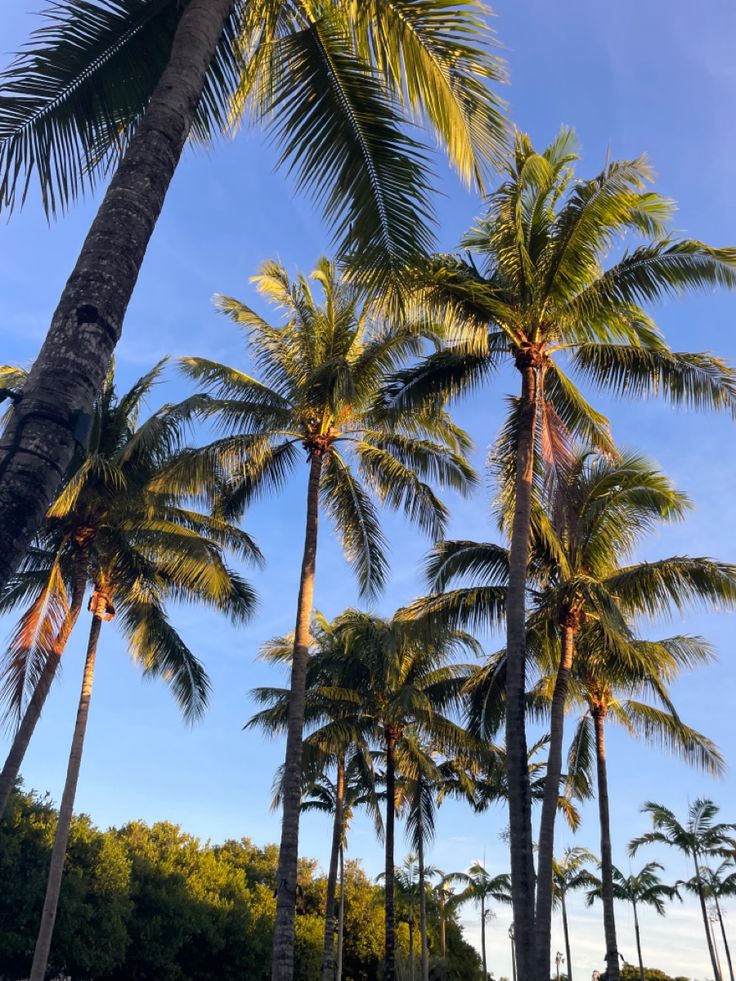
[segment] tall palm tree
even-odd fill
[[[629,845],[629,854],[634,855],[643,844],[661,844],[675,848],[692,859],[695,875],[695,885],[699,899],[710,958],[716,981],[722,981],[715,948],[709,925],[706,904],[706,892],[703,868],[710,857],[731,857],[736,849],[736,824],[715,822],[719,809],[712,800],[699,798],[689,806],[686,822],[681,823],[672,811],[663,805],[649,801],[640,810],[651,817],[654,830],[633,839]]]
[[[656,862],[650,862],[643,866],[638,873],[626,876],[614,865],[612,869],[614,899],[632,904],[637,948],[640,972],[640,981],[645,981],[638,914],[638,907],[646,905],[654,908],[661,917],[666,913],[665,901],[679,896],[676,886],[668,886],[661,881],[658,873],[664,867]],[[602,882],[596,881],[586,898],[587,905],[592,905],[594,900],[602,898]]]
[[[710,868],[707,864],[702,866],[699,878],[693,877],[686,881],[679,882],[675,885],[682,885],[685,889],[698,895],[702,888],[705,899],[713,901],[720,929],[729,970],[730,981],[734,981],[734,972],[730,949],[726,933],[720,901],[723,897],[730,897],[736,895],[736,870],[733,863],[734,855],[730,858],[724,861],[715,869]]]
[[[0,113],[0,207],[24,201],[31,178],[37,177],[47,212],[62,209],[101,174],[115,172],[51,322],[50,329],[3,441],[0,474],[0,589],[15,570],[71,460],[83,420],[101,386],[151,236],[188,136],[200,142],[248,117],[270,128],[282,148],[280,162],[298,173],[297,187],[312,192],[333,228],[339,249],[374,285],[396,275],[400,265],[430,245],[431,204],[425,147],[406,133],[406,120],[424,118],[465,182],[481,187],[488,164],[496,159],[506,130],[499,103],[488,85],[504,75],[488,25],[474,0],[460,0],[450,5],[437,0],[374,0],[359,4],[338,0],[311,5],[285,0],[136,0],[127,3],[63,1],[47,7],[48,20],[4,75],[5,92]]]
[[[679,755],[686,762],[712,774],[721,773],[725,764],[715,745],[705,736],[683,723],[670,698],[667,685],[683,668],[691,668],[712,659],[712,650],[701,638],[680,636],[654,642],[632,641],[611,634],[607,637],[595,626],[582,628],[578,641],[577,661],[571,680],[572,700],[584,706],[584,713],[579,723],[570,749],[568,771],[575,779],[592,783],[593,769],[596,774],[601,840],[601,897],[603,905],[607,971],[610,981],[618,981],[620,974],[614,910],[614,882],[605,736],[606,722],[614,721],[633,736],[642,736],[649,741]],[[650,696],[656,704],[638,699],[637,695]]]
[[[490,901],[507,904],[512,902],[510,878],[508,874],[491,875],[483,862],[477,861],[472,864],[466,873],[458,873],[455,880],[461,883],[465,883],[465,889],[458,895],[458,902],[473,901],[479,905],[481,918],[481,941],[482,971],[484,981],[488,978],[486,946],[486,919],[491,910],[487,907]]]
[[[570,435],[610,453],[613,449],[606,419],[591,407],[566,371],[570,367],[583,381],[637,398],[656,393],[693,406],[733,410],[736,403],[734,372],[722,361],[706,354],[673,353],[641,304],[698,287],[736,286],[736,250],[712,248],[694,240],[674,239],[667,228],[673,204],[646,188],[653,174],[645,158],[609,162],[598,176],[590,180],[574,179],[574,134],[565,128],[544,152],[536,152],[528,137],[519,133],[506,165],[506,181],[489,197],[488,212],[462,243],[479,258],[439,257],[418,284],[420,301],[440,306],[455,326],[455,342],[398,375],[384,397],[395,407],[430,403],[440,395],[457,396],[482,384],[507,357],[519,372],[520,395],[512,400],[507,434],[515,446],[511,465],[502,467],[501,519],[511,536],[507,609],[507,729],[511,854],[516,954],[520,977],[548,981],[549,951],[537,949],[534,928],[534,871],[525,725],[526,597],[532,506],[539,458],[564,459]],[[612,244],[629,233],[645,240],[607,267],[604,262]]]
[[[585,866],[596,861],[595,857],[587,849],[580,847],[569,847],[564,850],[561,860],[553,860],[553,902],[561,907],[564,938],[566,951],[567,975],[568,981],[573,981],[573,973],[568,919],[566,902],[568,893],[583,888],[589,888],[595,884],[595,879]]]
[[[334,264],[322,258],[311,275],[324,294],[320,303],[304,275],[291,283],[282,265],[266,262],[255,280],[259,292],[284,314],[284,324],[274,327],[238,300],[220,297],[220,308],[246,329],[250,350],[263,380],[204,358],[183,359],[184,372],[205,387],[212,399],[204,414],[219,421],[226,435],[205,450],[192,452],[180,476],[182,491],[201,487],[207,476],[225,487],[218,505],[228,515],[239,514],[255,495],[279,489],[305,451],[308,470],[305,537],[297,603],[284,777],[283,811],[273,961],[274,981],[292,976],[301,768],[300,760],[305,706],[305,685],[310,622],[312,614],[320,510],[331,515],[364,595],[375,595],[384,584],[387,566],[384,540],[371,494],[390,507],[401,510],[434,538],[441,536],[448,512],[426,481],[431,479],[465,493],[476,479],[464,456],[468,438],[451,423],[446,413],[398,412],[376,408],[377,397],[387,372],[417,350],[421,340],[410,329],[374,322],[362,291],[339,274]]]
[[[95,402],[87,448],[76,459],[76,467],[57,500],[48,511],[42,532],[0,600],[0,610],[25,609],[13,633],[2,667],[2,697],[8,714],[19,722],[0,780],[0,817],[3,813],[68,640],[79,615],[88,583],[95,584],[95,569],[114,555],[120,538],[144,576],[159,541],[171,565],[170,586],[197,601],[207,601],[219,609],[240,608],[244,616],[252,605],[253,595],[246,583],[223,566],[218,550],[222,546],[246,559],[260,561],[260,553],[249,536],[224,520],[194,511],[165,490],[154,492],[150,483],[181,449],[192,401],[162,408],[141,422],[140,412],[163,370],[163,361],[136,382],[128,392],[118,396],[110,372],[101,395]]]
[[[222,521],[183,508],[175,496],[154,485],[172,457],[172,438],[176,443],[176,421],[162,413],[140,427],[135,426],[136,410],[129,404],[153,381],[150,374],[130,393],[118,400],[111,382],[97,404],[92,440],[97,452],[89,455],[48,512],[46,532],[54,547],[48,551],[51,562],[57,561],[66,541],[74,556],[80,527],[86,529],[85,580],[94,586],[88,606],[92,617],[76,721],[51,858],[48,882],[30,977],[34,981],[43,981],[46,975],[88,719],[96,657],[102,623],[117,617],[133,657],[148,676],[164,676],[187,718],[194,721],[206,707],[209,684],[204,669],[166,617],[165,604],[168,597],[207,604],[243,623],[253,612],[254,595],[249,586],[223,563],[223,544],[254,555],[254,547],[246,535]]]

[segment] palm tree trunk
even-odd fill
[[[429,981],[429,964],[428,957],[427,924],[426,890],[425,885],[424,842],[424,833],[420,797],[418,817],[418,871],[420,927],[421,955],[421,973],[422,981]],[[421,791],[421,776],[420,778],[420,793]]]
[[[0,821],[4,814],[10,794],[14,786],[27,749],[38,721],[67,643],[81,610],[86,582],[86,565],[81,574],[76,576],[73,588],[71,604],[57,634],[33,693],[15,735],[0,777]]]
[[[637,907],[636,902],[632,902],[637,949],[640,971],[640,981],[645,981],[644,969],[641,945],[639,924]]]
[[[335,972],[334,949],[335,928],[336,924],[335,908],[336,886],[338,871],[338,860],[343,830],[343,808],[345,792],[345,772],[344,757],[340,755],[337,761],[337,768],[335,802],[335,811],[333,827],[333,835],[327,885],[323,963],[323,981],[334,981]]]
[[[697,852],[693,852],[693,857],[696,875],[696,880],[701,911],[708,947],[710,959],[714,974],[715,981],[722,981],[721,973],[711,932],[703,889],[699,862]]]
[[[70,755],[51,857],[46,893],[29,981],[44,981],[46,974],[50,949],[60,894],[66,852],[68,843],[86,730],[94,675],[96,652],[102,622],[97,612],[99,605],[93,614],[88,643],[82,684]]]
[[[517,363],[522,374],[519,435],[516,466],[514,512],[510,551],[506,617],[507,625],[506,739],[512,898],[515,929],[514,939],[518,976],[525,981],[533,976],[536,960],[534,954],[534,898],[535,886],[531,818],[531,798],[528,769],[525,717],[525,669],[526,655],[525,606],[530,535],[530,523],[534,461],[534,441],[536,421],[537,371],[531,358],[518,357]]]
[[[446,957],[446,918],[445,905],[446,901],[443,894],[440,899],[440,933],[441,955],[443,959]]]
[[[414,930],[413,911],[412,909],[408,923],[409,935],[409,952],[410,974],[410,981],[415,981],[415,968],[414,945]]]
[[[335,975],[336,981],[341,981],[342,977],[343,948],[344,932],[345,900],[344,859],[344,848],[341,842],[339,853],[340,875],[340,894],[338,920],[338,931]]]
[[[395,767],[394,756],[396,735],[390,727],[386,731],[386,812],[385,835],[385,956],[384,977],[385,981],[396,981],[395,961],[396,936],[394,900],[394,851],[395,813]]]
[[[323,456],[315,451],[311,457],[307,496],[307,510],[305,540],[298,597],[287,726],[287,737],[284,769],[282,829],[277,876],[277,901],[273,940],[272,965],[272,981],[292,981],[294,966],[294,922],[297,882],[298,845],[301,785],[302,738],[305,709],[306,677],[314,587],[318,534],[319,504],[319,490]]]
[[[568,920],[566,906],[566,900],[564,890],[561,893],[561,902],[563,929],[566,952],[567,974],[568,981],[573,981],[573,977]]]
[[[486,935],[486,926],[485,903],[484,896],[481,894],[481,939],[482,967],[483,981],[487,981],[488,974],[487,973]]]
[[[734,973],[729,944],[728,944],[723,917],[721,911],[718,895],[716,890],[714,888],[713,894],[725,951],[729,971],[730,981],[734,981]]]
[[[539,981],[548,981],[551,962],[551,930],[553,878],[554,832],[560,790],[565,706],[575,643],[575,624],[572,619],[562,623],[561,653],[550,710],[550,739],[540,825],[537,867],[537,885],[535,926],[536,934],[537,971]]]
[[[611,836],[604,734],[605,712],[604,708],[595,708],[592,712],[595,728],[598,796],[601,842],[601,893],[606,947],[607,981],[620,981],[619,959],[616,935],[614,908],[613,873]]]
[[[50,329],[0,444],[0,590],[7,584],[63,480],[92,402],[100,389],[112,353],[121,333],[124,318],[150,239],[183,148],[190,131],[208,69],[234,0],[190,0],[183,12],[173,40],[169,59],[136,131],[101,204],[52,319]]]

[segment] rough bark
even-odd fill
[[[573,977],[568,920],[566,906],[566,900],[564,891],[560,895],[562,913],[563,929],[566,952],[567,974],[568,981],[573,981]]]
[[[421,973],[422,981],[429,981],[429,967],[427,933],[426,881],[425,876],[424,847],[424,832],[422,819],[421,802],[420,798],[418,817],[418,857],[419,891],[420,932],[421,952]]]
[[[711,963],[713,969],[715,981],[722,981],[722,977],[718,962],[717,954],[711,933],[704,893],[702,886],[702,882],[699,859],[697,852],[693,852],[693,857],[695,869],[699,900]]]
[[[334,943],[336,922],[335,909],[336,889],[339,855],[343,832],[343,818],[345,787],[345,772],[344,757],[340,756],[337,761],[335,808],[332,843],[327,883],[327,887],[322,975],[324,981],[334,981],[335,971]]]
[[[605,709],[597,708],[592,711],[595,726],[598,797],[601,840],[601,892],[606,949],[607,981],[620,981],[619,958],[615,928],[613,870],[610,821],[604,729],[605,721]]]
[[[385,981],[396,981],[395,956],[396,938],[394,896],[395,798],[395,767],[394,756],[396,736],[390,727],[385,735],[386,751],[386,812],[385,835],[385,943],[384,976]]]
[[[50,948],[57,911],[67,847],[68,843],[88,717],[94,675],[96,652],[102,622],[96,609],[93,614],[88,643],[82,684],[66,777],[52,851],[46,893],[29,981],[44,981],[46,975]]]
[[[341,981],[342,977],[343,946],[344,934],[345,898],[344,861],[344,848],[341,843],[339,854],[340,876],[340,894],[338,920],[338,929],[337,946],[335,975],[336,981]]]
[[[526,660],[525,607],[530,530],[537,392],[537,372],[532,362],[519,360],[522,377],[519,435],[516,466],[514,511],[510,552],[507,597],[507,636],[506,731],[512,902],[515,928],[514,939],[518,976],[526,980],[532,977],[535,967],[534,904],[535,882],[531,819],[531,797],[528,768],[525,720],[525,664]]]
[[[537,884],[535,925],[538,981],[548,981],[551,962],[551,930],[553,883],[554,834],[561,779],[565,706],[569,681],[569,674],[574,656],[575,634],[574,620],[568,618],[561,626],[561,652],[550,711],[550,738],[540,826],[537,862]]]
[[[60,627],[35,688],[13,740],[0,777],[0,821],[4,814],[10,794],[15,784],[26,752],[60,663],[64,650],[81,611],[86,583],[86,567],[75,581],[70,607]]]
[[[292,981],[294,966],[294,923],[297,883],[298,846],[301,787],[302,738],[304,721],[307,662],[314,589],[318,534],[320,478],[323,458],[321,453],[313,453],[311,457],[307,495],[307,509],[305,539],[298,597],[287,726],[287,736],[284,768],[282,828],[277,876],[276,895],[277,899],[272,952],[272,981]]]
[[[6,586],[57,491],[71,462],[80,426],[101,386],[112,353],[120,337],[125,315],[150,239],[199,104],[206,74],[234,0],[190,0],[181,16],[168,61],[137,130],[107,190],[52,319],[50,329],[0,443],[0,588]]]
[[[481,943],[482,965],[482,973],[483,981],[487,981],[488,976],[487,969],[486,936],[486,920],[485,899],[482,893],[480,898],[481,914]]]
[[[636,941],[640,972],[640,981],[645,981],[644,969],[641,945],[639,924],[637,907],[636,902],[632,902]]]

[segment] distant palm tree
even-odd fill
[[[699,899],[710,959],[716,981],[722,981],[716,952],[709,925],[706,904],[706,880],[703,871],[710,857],[729,858],[736,852],[736,823],[715,823],[719,809],[711,799],[696,799],[689,807],[686,823],[680,823],[673,812],[663,805],[653,802],[646,802],[641,809],[643,813],[648,814],[651,818],[654,830],[633,839],[629,845],[629,854],[634,855],[643,844],[661,844],[675,848],[692,859],[695,873],[694,884]]]
[[[209,683],[203,668],[168,620],[164,606],[168,598],[205,603],[242,623],[253,613],[253,590],[224,564],[223,549],[229,546],[250,557],[259,556],[249,537],[225,522],[184,508],[160,481],[162,471],[170,464],[181,414],[175,409],[156,414],[140,427],[136,426],[141,397],[156,379],[157,368],[118,400],[111,379],[96,406],[91,435],[91,450],[48,512],[44,534],[46,549],[37,559],[53,563],[76,562],[75,573],[94,586],[88,607],[92,618],[77,716],[52,852],[47,888],[30,977],[34,981],[43,981],[46,974],[88,718],[97,649],[102,623],[117,617],[133,657],[148,676],[166,678],[187,719],[197,719],[206,707]]]
[[[636,941],[640,972],[640,981],[645,981],[638,914],[638,907],[644,905],[653,907],[660,916],[664,916],[666,911],[665,901],[679,896],[676,886],[669,886],[661,882],[657,872],[664,867],[656,862],[651,862],[643,866],[638,873],[626,876],[617,867],[613,865],[613,895],[616,900],[630,903],[633,911]],[[585,899],[588,905],[592,905],[594,899],[602,899],[602,883],[597,880]]]
[[[483,862],[477,861],[471,865],[466,873],[456,873],[456,879],[458,883],[465,884],[465,888],[458,896],[457,903],[472,901],[479,905],[481,917],[481,948],[483,981],[488,980],[486,944],[486,919],[491,911],[488,905],[490,901],[507,904],[512,902],[510,878],[508,874],[491,875]]]
[[[591,887],[595,882],[595,878],[585,866],[595,862],[595,857],[586,849],[581,847],[569,848],[564,851],[561,860],[553,860],[553,902],[561,908],[563,928],[566,952],[567,974],[568,981],[573,981],[573,971],[566,900],[568,892]]]
[[[505,165],[506,179],[488,199],[487,213],[462,242],[479,259],[440,256],[417,285],[422,303],[438,305],[455,327],[455,341],[397,376],[385,396],[388,405],[404,408],[467,392],[483,384],[504,361],[519,372],[520,395],[513,399],[504,437],[514,450],[501,469],[500,519],[510,534],[507,616],[507,730],[511,857],[516,953],[520,978],[549,981],[550,930],[535,938],[535,881],[525,727],[526,602],[532,505],[540,469],[537,461],[564,460],[570,436],[611,453],[613,448],[607,420],[591,407],[566,371],[568,364],[581,379],[630,398],[656,394],[694,406],[733,411],[736,406],[736,374],[722,361],[705,354],[682,354],[671,351],[643,305],[671,294],[716,285],[736,287],[736,251],[673,238],[668,228],[673,203],[646,188],[653,175],[646,158],[609,162],[598,176],[588,180],[574,178],[575,142],[573,131],[564,128],[548,148],[538,153],[527,136],[519,133]],[[613,244],[628,234],[645,240],[606,267],[605,262]]]
[[[182,490],[201,486],[208,476],[222,492],[215,504],[229,516],[239,514],[255,496],[279,490],[304,453],[308,469],[305,536],[298,593],[284,775],[283,808],[274,943],[274,977],[292,974],[299,820],[300,760],[305,707],[305,684],[310,621],[312,615],[320,511],[326,510],[333,520],[364,595],[375,595],[384,584],[387,569],[386,548],[374,499],[403,512],[436,539],[443,531],[448,512],[426,481],[431,480],[465,493],[474,484],[475,475],[463,456],[469,442],[444,413],[382,411],[376,404],[386,373],[420,351],[421,337],[409,328],[375,321],[362,291],[342,276],[330,261],[321,258],[311,276],[322,291],[321,303],[304,275],[291,282],[283,266],[267,261],[255,279],[259,292],[283,314],[284,322],[275,327],[239,301],[221,296],[219,307],[246,330],[250,351],[263,380],[203,357],[182,359],[184,373],[205,387],[212,400],[204,415],[218,421],[225,435],[205,450],[193,451],[180,474]]]
[[[719,923],[731,981],[734,981],[734,971],[720,903],[721,898],[736,896],[736,869],[734,865],[735,853],[731,858],[721,863],[716,869],[712,869],[707,865],[703,865],[699,879],[695,877],[676,883],[698,896],[701,888],[706,899],[713,901]]]

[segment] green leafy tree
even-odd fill
[[[730,858],[736,849],[736,824],[715,822],[719,809],[712,800],[700,798],[694,801],[689,807],[686,822],[681,823],[672,811],[663,805],[652,802],[646,802],[640,810],[651,817],[653,830],[635,838],[629,843],[629,853],[634,856],[641,846],[648,844],[660,844],[675,848],[692,860],[695,874],[695,885],[699,900],[711,963],[716,981],[722,981],[715,947],[710,930],[706,905],[706,881],[703,875],[703,869],[710,857]]]
[[[580,380],[633,398],[655,393],[695,407],[733,410],[736,403],[733,371],[722,361],[707,354],[674,353],[642,306],[665,296],[704,287],[736,285],[736,251],[715,249],[696,241],[673,238],[667,227],[673,204],[646,188],[653,174],[645,158],[610,162],[593,180],[574,177],[574,134],[565,128],[545,151],[537,153],[528,137],[519,133],[505,167],[506,178],[489,199],[487,212],[462,243],[478,258],[439,257],[419,284],[420,301],[440,306],[455,326],[456,341],[398,375],[384,396],[388,405],[401,408],[463,393],[482,385],[500,364],[509,359],[520,373],[520,395],[513,399],[505,435],[516,451],[502,476],[501,521],[511,534],[506,624],[508,657],[506,714],[512,875],[516,953],[520,977],[549,981],[549,931],[540,942],[535,936],[535,885],[525,723],[526,602],[533,498],[538,458],[563,459],[570,436],[608,452],[613,451],[607,420],[590,406],[568,372],[570,368]],[[627,234],[645,239],[607,267],[604,261],[613,243]]]
[[[572,961],[566,900],[569,892],[585,888],[589,888],[595,884],[595,879],[585,866],[596,861],[595,857],[587,849],[580,847],[569,847],[564,851],[560,860],[553,859],[553,901],[555,905],[559,905],[561,910],[565,945],[567,969],[566,973],[568,981],[573,981]]]
[[[642,954],[638,910],[639,906],[651,906],[662,917],[666,912],[666,901],[679,896],[676,887],[664,884],[657,873],[664,868],[658,862],[651,862],[643,866],[638,873],[626,876],[614,865],[612,870],[614,899],[632,904],[640,974],[640,981],[645,981],[645,972]],[[599,880],[588,893],[586,899],[587,905],[592,905],[594,900],[602,898],[602,884]]]
[[[308,470],[305,537],[297,603],[284,772],[282,835],[274,951],[274,977],[291,977],[301,770],[301,755],[309,630],[312,614],[320,511],[331,516],[364,595],[375,595],[384,584],[387,569],[386,546],[371,493],[388,506],[402,511],[435,539],[442,534],[448,511],[426,482],[431,479],[465,493],[476,479],[463,454],[469,442],[444,413],[397,412],[375,408],[385,374],[418,350],[421,340],[411,329],[373,322],[363,292],[345,279],[328,259],[320,260],[312,275],[324,294],[321,304],[303,275],[292,283],[281,265],[267,261],[256,280],[259,292],[284,314],[284,322],[275,328],[241,302],[223,296],[218,305],[237,323],[245,326],[252,356],[263,380],[204,358],[187,358],[181,363],[185,373],[205,387],[212,398],[205,414],[220,421],[226,435],[204,450],[193,451],[180,474],[181,490],[198,489],[210,478],[215,489],[225,486],[216,505],[229,515],[238,514],[258,494],[272,493],[283,484],[305,451]]]
[[[50,330],[5,435],[0,485],[0,588],[6,584],[39,526],[74,452],[76,424],[99,392],[151,237],[187,138],[201,142],[249,117],[270,128],[281,149],[280,163],[297,173],[297,187],[312,193],[331,225],[340,251],[374,285],[397,276],[398,267],[430,245],[431,206],[426,148],[407,132],[406,121],[424,119],[467,184],[480,185],[506,134],[499,103],[488,85],[503,75],[487,22],[474,0],[374,0],[358,4],[337,0],[311,5],[281,0],[135,0],[122,5],[114,0],[64,0],[47,6],[48,19],[5,73],[0,120],[0,206],[24,201],[31,178],[37,177],[47,213],[63,208],[102,173],[115,172],[52,319]]]

